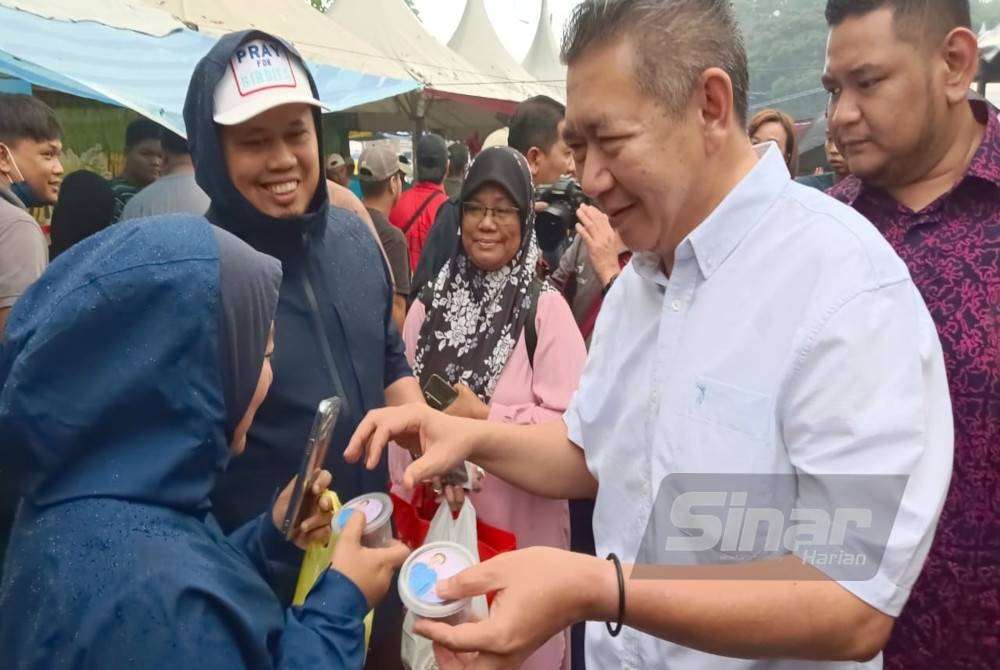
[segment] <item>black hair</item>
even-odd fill
[[[455,142],[449,146],[448,150],[449,156],[449,175],[462,176],[468,164],[470,157],[468,147],[462,142]]]
[[[29,139],[40,142],[60,139],[62,135],[62,128],[53,110],[42,101],[29,95],[22,94],[0,93],[0,141],[12,147],[22,139]]]
[[[519,104],[510,120],[508,142],[508,146],[526,156],[532,147],[536,147],[547,154],[559,138],[559,124],[565,117],[566,110],[564,105],[547,96],[540,95],[528,99]]]
[[[164,151],[169,154],[181,156],[191,154],[187,140],[178,134],[167,129],[163,129],[161,139]]]
[[[143,141],[152,139],[161,140],[164,129],[156,123],[148,119],[143,118],[132,121],[126,128],[125,141],[126,150]]]
[[[953,29],[962,27],[971,29],[971,19],[970,4],[968,0],[828,0],[825,11],[825,17],[829,27],[836,27],[849,17],[858,17],[883,8],[890,8],[893,12],[893,26],[898,38],[911,42],[925,41],[931,39],[936,42]]]

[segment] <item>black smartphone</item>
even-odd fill
[[[423,390],[424,396],[428,405],[437,410],[442,411],[445,409],[456,399],[458,394],[454,387],[443,378],[436,373],[431,375]]]
[[[336,396],[322,400],[319,404],[292,491],[292,496],[282,526],[282,532],[286,540],[291,540],[296,530],[305,519],[315,497],[310,491],[316,476],[323,466],[341,406],[341,399]]]

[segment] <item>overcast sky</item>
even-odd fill
[[[529,48],[539,19],[541,0],[484,0],[494,28],[507,48],[516,59],[521,60]],[[414,4],[418,9],[422,20],[430,32],[442,42],[447,42],[456,28],[464,10],[466,0],[414,0]],[[580,0],[549,0],[549,9],[553,16],[553,31],[558,45],[563,25],[571,10]]]

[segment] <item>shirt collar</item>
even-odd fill
[[[759,161],[705,220],[700,223],[681,243],[675,251],[675,266],[694,257],[704,278],[708,279],[726,260],[791,181],[788,170],[780,151],[772,142],[753,147]],[[662,286],[666,285],[667,279],[661,271],[659,255],[652,252],[635,253],[632,262],[639,275]]]
[[[756,164],[705,220],[688,235],[685,241],[690,243],[694,256],[705,279],[709,278],[728,258],[784,190],[791,182],[789,172],[779,149],[772,142],[753,148],[759,159]],[[685,243],[681,243],[677,253],[681,254]],[[679,254],[677,260],[682,260]]]
[[[1000,188],[1000,121],[998,121],[997,111],[987,102],[970,98],[969,103],[978,122],[986,116],[986,129],[981,143],[973,157],[963,179],[970,177],[978,178]],[[869,194],[873,196],[877,193],[885,193],[882,189],[867,185],[856,176],[850,175],[827,192],[852,207],[862,195]]]
[[[998,119],[997,110],[987,103],[980,100],[969,100],[977,120],[986,117],[986,129],[981,143],[967,169],[966,177],[975,177],[1000,187],[1000,123]]]

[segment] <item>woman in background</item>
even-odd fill
[[[792,178],[798,177],[798,159],[797,138],[793,119],[785,113],[775,109],[764,109],[753,116],[748,127],[748,134],[753,144],[761,144],[765,142],[772,141],[778,145]]]

